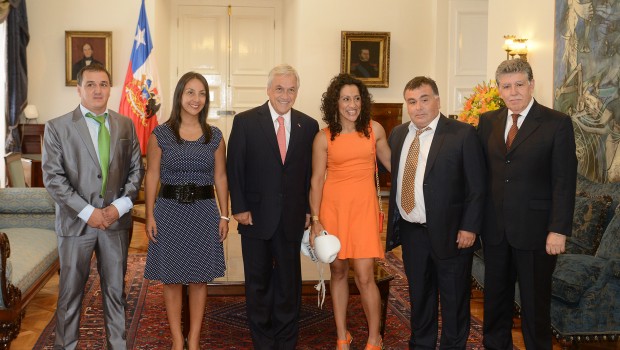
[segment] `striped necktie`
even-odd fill
[[[518,132],[518,127],[517,122],[520,115],[518,114],[512,114],[513,123],[510,129],[509,130],[506,141],[506,149],[509,150]]]
[[[404,169],[401,190],[401,206],[406,213],[410,213],[415,206],[415,180],[417,168],[420,146],[419,136],[426,131],[432,129],[429,127],[420,130],[416,130],[416,134],[413,141],[410,146],[407,157]]]

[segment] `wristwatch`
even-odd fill
[[[319,216],[317,215],[312,215],[311,218],[311,222],[318,222],[319,220]]]

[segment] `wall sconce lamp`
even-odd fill
[[[514,39],[517,38],[513,35],[504,35],[504,41],[503,50],[506,51],[506,57],[507,61],[510,57],[509,56],[512,50],[512,48],[514,44]]]
[[[528,50],[526,42],[529,39],[525,38],[518,38],[514,35],[504,35],[504,41],[503,50],[506,51],[507,57],[506,59],[510,59],[519,58],[527,62],[527,56]]]

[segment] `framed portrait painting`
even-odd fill
[[[348,31],[342,31],[341,36],[341,73],[347,73],[352,75],[363,81],[369,87],[389,87],[389,72],[390,32],[370,32]]]
[[[66,86],[77,86],[77,74],[83,67],[93,64],[102,64],[112,75],[112,32],[78,31],[65,31],[66,60],[65,66],[66,74]]]

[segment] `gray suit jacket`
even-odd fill
[[[78,105],[75,110],[46,123],[42,159],[43,180],[46,188],[56,203],[56,233],[60,236],[80,236],[88,225],[77,216],[88,203],[97,208],[104,208],[120,197],[127,196],[133,201],[136,197],[144,174],[139,143],[134,126],[131,120],[109,109],[110,139],[110,161],[108,181],[105,195],[101,197],[102,173],[98,158],[85,120]],[[112,231],[128,230],[132,223],[131,216],[126,214],[107,229]]]

